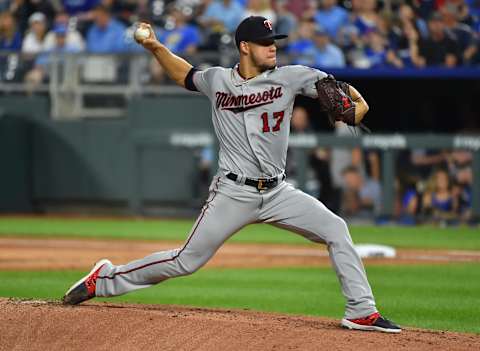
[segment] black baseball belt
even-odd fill
[[[281,177],[263,178],[254,179],[252,178],[246,178],[245,180],[245,184],[253,187],[260,191],[261,190],[266,190],[271,189],[277,186],[279,182],[279,178],[281,178],[281,180],[284,180],[286,176],[283,173]],[[225,176],[229,179],[235,181],[237,180],[239,176],[238,175],[231,172]]]

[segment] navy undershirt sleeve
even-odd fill
[[[184,84],[185,82],[185,88],[191,91],[198,91],[198,90],[195,85],[193,80],[193,76],[196,71],[198,71],[199,70],[194,67],[190,70],[185,78]]]

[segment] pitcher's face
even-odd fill
[[[276,67],[276,46],[274,40],[264,40],[266,41],[252,42],[248,42],[247,44],[249,47],[249,53],[252,63],[258,68],[261,73],[267,70],[272,69]]]

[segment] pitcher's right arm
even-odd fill
[[[136,41],[140,44],[154,55],[159,64],[164,68],[168,76],[180,86],[185,87],[185,80],[188,74],[191,70],[194,67],[184,59],[174,54],[165,46],[157,40],[153,29],[148,23],[140,23],[138,27],[148,28],[151,34],[148,38]]]

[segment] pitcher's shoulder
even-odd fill
[[[279,72],[303,72],[307,71],[314,72],[322,72],[322,71],[316,68],[308,66],[295,64],[291,64],[293,65],[286,65],[278,67],[275,69]]]
[[[294,76],[299,74],[312,73],[320,73],[320,75],[324,74],[326,75],[327,74],[315,68],[309,67],[310,66],[298,65],[284,65],[286,66],[281,66],[272,71],[272,73],[280,75],[290,75]]]
[[[210,67],[198,70],[199,76],[203,78],[208,83],[212,84],[216,81],[221,80],[226,80],[231,74],[231,69],[226,68],[218,66],[212,66],[214,67]]]

